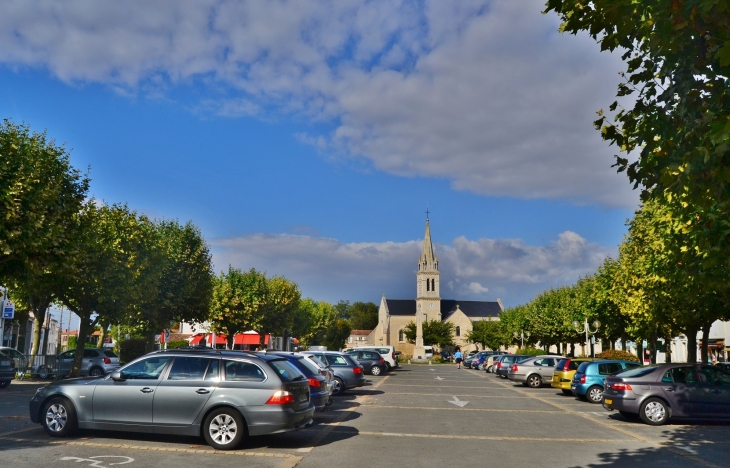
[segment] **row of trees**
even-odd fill
[[[198,228],[190,222],[182,224],[175,220],[152,220],[122,204],[107,204],[88,197],[89,177],[71,166],[68,152],[42,133],[33,133],[27,125],[19,125],[5,119],[0,127],[0,220],[0,283],[11,289],[21,323],[26,320],[28,311],[32,311],[35,324],[31,355],[37,355],[40,344],[40,332],[51,304],[59,304],[72,311],[81,319],[72,376],[78,373],[86,337],[96,329],[101,330],[100,343],[112,325],[122,327],[127,334],[146,338],[148,351],[152,349],[155,334],[181,321],[210,323],[215,331],[227,334],[231,343],[234,333],[252,330],[282,336],[301,336],[305,343],[325,344],[333,348],[342,347],[352,327],[370,329],[377,323],[377,308],[374,304],[342,301],[336,305],[303,299],[296,283],[279,276],[270,277],[253,269],[245,272],[231,267],[216,277],[213,272],[210,250]]]

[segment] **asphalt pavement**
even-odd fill
[[[73,437],[58,439],[48,437],[39,426],[30,423],[27,403],[40,383],[16,382],[0,392],[0,465],[11,467],[106,467],[125,465],[129,467],[220,467],[222,463],[249,467],[368,467],[432,467],[481,466],[529,467],[727,466],[730,459],[730,422],[676,421],[661,427],[651,427],[607,411],[600,406],[577,400],[549,387],[533,389],[481,372],[457,368],[452,365],[407,365],[380,377],[368,376],[370,385],[335,398],[335,403],[322,413],[316,413],[315,426],[296,432],[248,439],[239,450],[222,452],[210,449],[201,438],[90,431],[80,431]]]

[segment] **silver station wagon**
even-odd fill
[[[40,423],[49,435],[60,437],[69,435],[77,428],[202,436],[213,448],[223,450],[236,448],[246,437],[290,431],[310,424],[315,409],[310,400],[309,381],[299,370],[280,356],[199,348],[152,352],[101,378],[86,377],[59,381],[38,389],[30,404],[30,418],[35,423]]]

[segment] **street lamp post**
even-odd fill
[[[582,325],[578,320],[573,321],[573,327],[577,332],[581,332],[581,325],[585,333],[586,339],[586,346],[590,345],[589,344],[589,335],[595,335],[600,327],[601,325],[600,320],[595,320],[592,324],[595,330],[591,331],[586,317]],[[595,351],[593,347],[591,347],[591,357],[595,357]]]
[[[526,336],[528,340],[530,336],[530,332],[524,332],[522,329],[519,334],[517,332],[513,332],[513,335],[515,339],[519,337],[520,337],[521,343],[521,349],[524,349],[524,342],[525,336]]]

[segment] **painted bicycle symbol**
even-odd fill
[[[109,455],[107,456],[94,456],[86,458],[76,457],[63,457],[59,460],[66,461],[74,461],[77,463],[87,462],[89,467],[102,468],[107,466],[128,464],[133,462],[135,460],[133,458],[124,456],[115,456]],[[106,462],[109,464],[106,465],[102,464],[107,461],[100,459],[118,459],[118,461],[112,462]]]

